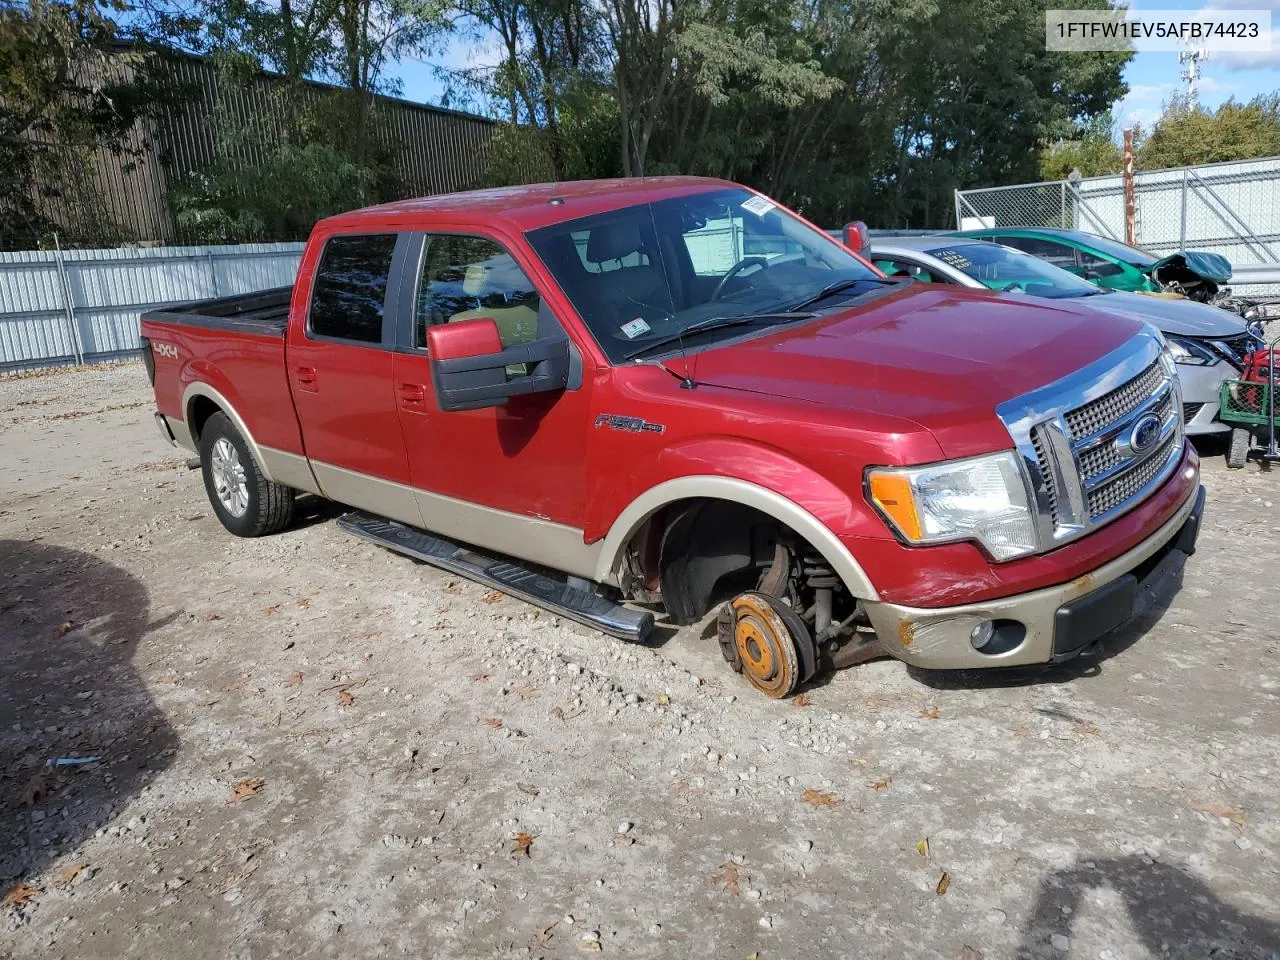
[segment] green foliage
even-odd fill
[[[1137,164],[1142,169],[1155,169],[1280,155],[1280,92],[1255,98],[1245,105],[1231,99],[1212,112],[1198,104],[1176,99],[1167,104],[1162,115],[1137,151]]]
[[[1119,173],[1122,167],[1123,153],[1115,138],[1115,131],[1111,113],[1107,112],[1097,116],[1087,123],[1081,125],[1070,138],[1058,140],[1042,148],[1039,157],[1039,178],[1046,180],[1064,180],[1076,169],[1084,178]]]

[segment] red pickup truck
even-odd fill
[[[141,322],[161,433],[199,454],[212,509],[234,535],[263,536],[287,525],[300,490],[353,507],[340,522],[354,534],[482,582],[619,637],[643,640],[659,606],[676,625],[713,615],[723,655],[758,690],[782,697],[822,669],[888,653],[922,668],[972,668],[1055,662],[1078,655],[1132,615],[1141,584],[1171,552],[1192,553],[1203,504],[1196,454],[1184,439],[1176,368],[1158,333],[1137,322],[1053,303],[886,278],[840,243],[766,197],[729,182],[683,177],[525,186],[400,202],[333,217],[314,227],[293,288],[148,313]]]

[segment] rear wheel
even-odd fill
[[[200,448],[203,478],[208,496],[218,519],[229,532],[242,537],[264,536],[284,529],[292,519],[295,491],[266,479],[259,469],[243,437],[223,412],[209,416],[200,435]]]
[[[1227,457],[1227,467],[1233,469],[1238,469],[1245,466],[1252,441],[1251,431],[1245,428],[1237,426],[1232,429]]]

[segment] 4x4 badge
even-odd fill
[[[637,417],[609,414],[600,414],[595,418],[595,428],[605,427],[626,432],[649,432],[660,433],[665,430],[665,424],[651,423]]]

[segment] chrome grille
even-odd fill
[[[1066,414],[1065,419],[1073,439],[1081,440],[1120,420],[1152,396],[1166,379],[1160,363],[1156,360],[1137,377],[1097,399]]]
[[[1096,519],[1112,511],[1140,493],[1167,464],[1174,454],[1180,452],[1182,436],[1179,431],[1175,431],[1157,449],[1155,453],[1088,494],[1088,505],[1091,518]]]
[[[1157,335],[1144,331],[1104,358],[1052,384],[996,407],[1018,450],[1028,479],[1041,549],[1048,550],[1082,536],[1134,507],[1163,484],[1179,461],[1183,444],[1182,398],[1179,384],[1160,356],[1163,345]]]

